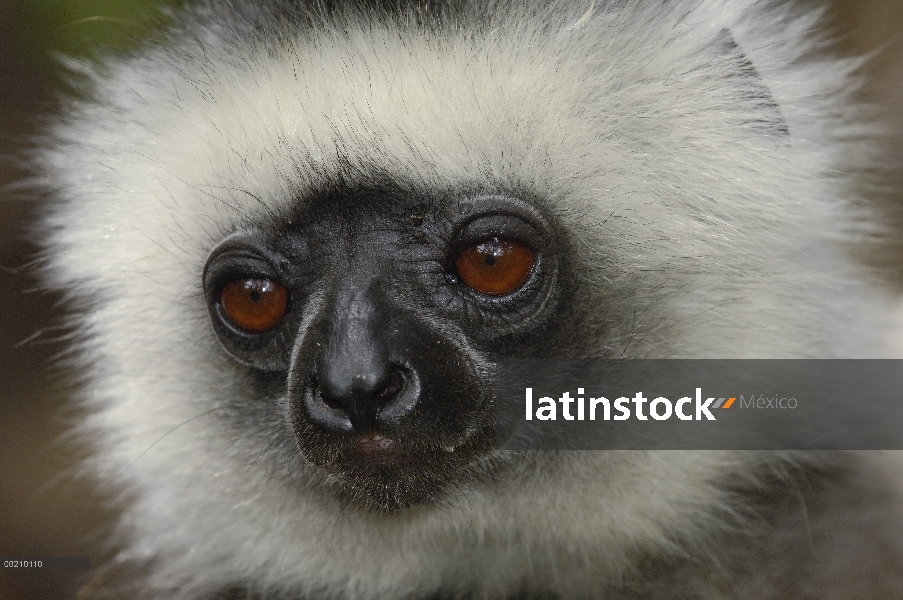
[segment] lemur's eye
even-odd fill
[[[288,291],[279,284],[267,279],[241,279],[227,283],[220,293],[220,303],[223,314],[234,327],[248,333],[262,333],[276,326],[285,314],[288,301]]]
[[[466,248],[458,255],[455,264],[460,280],[467,286],[480,293],[490,296],[501,296],[517,290],[527,279],[533,267],[534,255],[532,251],[522,244],[497,238],[492,238]]]

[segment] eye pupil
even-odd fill
[[[226,320],[239,330],[249,333],[261,333],[273,328],[280,322],[286,311],[288,300],[287,290],[276,282],[265,279],[242,279],[229,282],[222,289],[220,296],[220,307]]]
[[[493,238],[466,248],[458,255],[455,264],[458,277],[465,285],[478,292],[490,296],[498,296],[508,294],[518,289],[526,281],[532,270],[534,262],[534,254],[530,249],[519,243],[498,238]]]

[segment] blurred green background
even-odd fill
[[[0,0],[0,557],[31,556],[91,556],[96,562],[105,555],[98,542],[111,516],[86,486],[61,475],[78,465],[70,447],[55,443],[67,426],[66,389],[49,374],[48,362],[66,346],[49,340],[56,334],[52,328],[62,316],[55,296],[36,291],[29,265],[37,249],[28,230],[41,209],[43,200],[5,186],[25,176],[18,159],[27,141],[56,110],[63,75],[56,65],[57,55],[90,56],[97,52],[127,50],[167,23],[179,0]],[[903,0],[810,0],[827,8],[827,23],[837,35],[837,52],[855,55],[874,53],[867,68],[868,87],[865,93],[886,114],[888,124],[903,136]],[[53,600],[77,597],[78,590],[90,581],[91,573],[0,571],[0,600]],[[864,262],[876,268],[888,285],[903,286],[903,181],[898,179],[877,202],[889,221],[899,223],[900,236],[863,257]],[[889,153],[903,166],[903,143]]]
[[[25,1],[5,0],[13,8],[8,13],[22,42],[28,40],[44,52],[50,50],[70,55],[89,55],[100,46],[125,51],[138,40],[152,33],[155,28],[166,25],[172,8],[180,4],[179,0],[29,0]]]

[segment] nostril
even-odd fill
[[[315,386],[315,393],[323,403],[328,407],[332,409],[341,413],[345,413],[345,409],[340,400],[329,397],[323,396],[322,392],[319,387]]]
[[[325,428],[350,432],[354,429],[351,419],[340,401],[323,395],[320,387],[315,380],[311,380],[304,386],[303,401],[304,409],[311,421]]]
[[[383,388],[376,393],[375,398],[378,410],[390,402],[394,398],[402,392],[405,384],[405,379],[404,374],[399,370],[395,370],[388,378]]]
[[[391,373],[382,389],[378,393],[376,400],[379,404],[377,408],[377,421],[388,424],[399,421],[412,411],[421,397],[420,382],[416,371],[402,368],[398,368]]]

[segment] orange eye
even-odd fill
[[[477,292],[491,296],[499,296],[513,292],[525,282],[531,271],[534,263],[534,255],[532,251],[521,244],[497,238],[493,238],[464,249],[456,259],[455,266],[462,282]]]
[[[261,333],[274,327],[281,319],[286,312],[288,296],[287,290],[282,286],[272,281],[264,279],[245,279],[230,282],[223,287],[220,296],[220,301],[223,312],[230,322],[240,330],[251,333]]]

